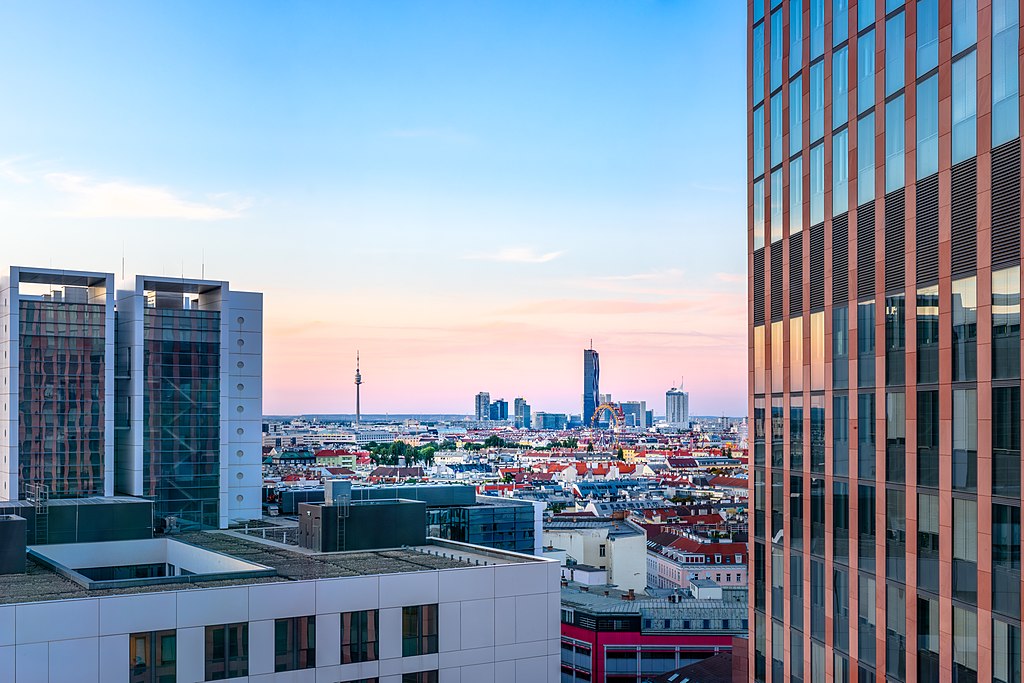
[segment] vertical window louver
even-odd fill
[[[975,156],[951,167],[951,270],[954,277],[976,272],[977,250],[977,160]]]
[[[901,188],[886,195],[885,200],[885,251],[884,255],[885,271],[885,288],[888,293],[905,290],[905,190]]]
[[[825,301],[824,288],[824,224],[820,223],[810,228],[810,253],[809,276],[810,290],[810,311],[823,310]]]
[[[771,319],[774,321],[781,320],[783,311],[783,291],[782,284],[783,274],[782,241],[772,244],[770,257],[771,295]]]
[[[754,326],[764,325],[765,321],[765,288],[764,265],[764,248],[754,251],[753,264],[753,308]]]
[[[939,213],[938,176],[937,174],[918,182],[916,204],[916,279],[918,284],[928,284],[938,281],[938,235]]]
[[[1021,216],[1021,181],[1020,138],[1016,138],[993,149],[991,155],[991,255],[993,267],[1018,262],[1020,258]]]
[[[803,278],[803,246],[802,234],[795,234],[790,237],[789,242],[789,317],[795,317],[802,314]]]
[[[857,224],[857,298],[870,297],[875,291],[875,235],[874,204],[865,204],[863,212],[858,211]]]
[[[833,305],[844,306],[849,299],[849,241],[848,214],[844,214],[834,218],[832,224],[832,297]]]

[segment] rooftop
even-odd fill
[[[486,564],[508,564],[543,560],[513,553],[482,548],[430,538],[425,546],[367,551],[331,553],[316,553],[270,541],[250,538],[234,532],[194,532],[173,536],[175,540],[235,558],[275,569],[277,576],[238,577],[194,583],[162,583],[114,588],[88,589],[51,569],[30,560],[24,574],[4,575],[0,592],[0,604],[8,604],[219,587],[265,583],[464,568]]]

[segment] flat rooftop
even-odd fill
[[[233,532],[193,532],[172,536],[174,540],[275,569],[278,576],[241,577],[197,583],[159,583],[141,586],[89,589],[29,559],[26,573],[0,576],[0,605],[20,603],[197,589],[279,582],[466,568],[480,565],[510,564],[544,560],[532,557],[445,541],[429,539],[426,545],[407,548],[331,553],[316,553],[270,541],[252,538]]]

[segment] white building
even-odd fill
[[[306,555],[277,544],[273,549],[238,535],[206,532],[185,535],[186,545],[170,539],[35,547],[39,560],[63,572],[33,564],[28,574],[3,575],[0,596],[0,681],[7,683],[146,683],[169,680],[189,683],[231,676],[248,683],[305,683],[372,680],[382,683],[480,682],[553,683],[559,682],[559,565],[549,560],[432,539],[422,546],[378,551]],[[181,576],[124,579],[131,587],[105,587],[109,576],[125,576],[92,563],[117,563],[121,571],[138,564],[196,571],[175,589],[165,584]],[[264,564],[235,559],[232,551],[254,557]],[[204,580],[217,580],[216,587],[204,587]]]
[[[631,522],[619,520],[555,520],[544,521],[543,546],[564,549],[567,557],[576,563],[607,570],[608,581],[623,590],[632,589],[637,592],[644,592],[647,586],[646,545],[646,533]]]
[[[689,427],[688,393],[674,387],[666,392],[666,420],[669,426],[685,428]]]

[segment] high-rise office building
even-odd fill
[[[1018,0],[754,0],[748,7],[748,225],[750,402],[753,430],[750,677],[758,681],[1021,681],[1021,613],[1020,293],[1021,279],[1020,7]]]
[[[689,428],[688,393],[683,391],[679,388],[674,387],[666,392],[666,422],[671,426],[676,427]]]
[[[623,412],[626,426],[630,427],[645,428],[652,426],[647,421],[647,414],[646,401],[623,401],[619,404]]]
[[[589,426],[597,407],[600,403],[599,384],[600,369],[598,352],[592,349],[584,349],[583,364],[583,378],[582,419],[584,426]]]
[[[514,400],[514,410],[515,426],[518,428],[523,428],[527,429],[531,428],[531,408],[524,398],[519,397]]]
[[[490,420],[490,396],[488,392],[479,392],[475,398],[475,419],[478,421]]]
[[[179,526],[226,527],[231,521],[259,518],[261,511],[262,331],[262,294],[230,290],[228,282],[137,276],[117,296],[116,371],[117,398],[116,455],[118,491],[154,500],[157,519],[175,518]]]
[[[502,398],[491,403],[489,407],[489,419],[496,421],[508,421],[508,402]]]
[[[114,301],[113,275],[104,273],[12,267],[0,282],[0,324],[2,399],[0,454],[0,500],[18,500],[35,497],[68,498],[114,495],[113,379]]]

